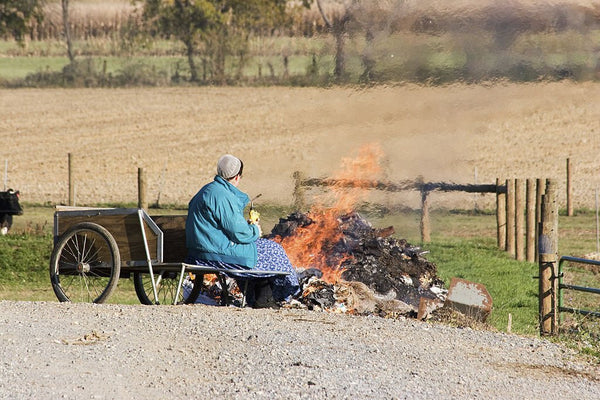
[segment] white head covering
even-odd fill
[[[232,178],[237,175],[240,171],[241,167],[241,161],[237,158],[230,154],[225,154],[219,158],[217,165],[217,174],[223,178],[227,180]]]

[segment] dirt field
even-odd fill
[[[402,180],[423,176],[426,181],[443,181],[461,183],[493,183],[498,178],[557,178],[561,186],[561,207],[565,204],[565,159],[570,157],[573,164],[575,207],[594,207],[594,191],[600,183],[600,84],[550,83],[552,84],[430,87],[409,86],[366,89],[263,88],[195,88],[4,90],[0,90],[0,135],[4,145],[0,155],[2,170],[7,160],[7,186],[21,190],[24,202],[59,204],[68,200],[68,152],[73,154],[77,205],[110,202],[137,202],[137,168],[144,168],[148,178],[148,198],[150,202],[186,204],[197,188],[213,178],[217,156],[228,151],[244,159],[245,169],[241,188],[252,196],[262,192],[261,202],[288,203],[292,201],[293,171],[302,170],[309,176],[329,176],[337,171],[343,157],[355,157],[360,146],[374,144],[383,150],[381,179]],[[466,197],[436,195],[431,206],[462,206]],[[418,206],[416,195],[395,196],[390,200],[414,207]]]

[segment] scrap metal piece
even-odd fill
[[[452,278],[447,296],[444,305],[462,313],[467,316],[485,322],[491,313],[493,303],[492,298],[484,285],[457,278]]]

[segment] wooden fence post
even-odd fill
[[[506,251],[513,256],[515,255],[515,184],[514,179],[507,179],[506,182],[506,222],[507,220],[506,229]]]
[[[540,230],[541,217],[542,199],[546,186],[546,180],[538,178],[536,181],[536,238],[539,236]],[[535,248],[536,253],[535,257],[536,263],[539,259],[539,246],[536,245]]]
[[[148,206],[146,194],[146,177],[143,168],[138,168],[138,208],[146,209],[147,211],[148,207]]]
[[[541,218],[538,243],[539,243],[539,313],[540,335],[556,334],[557,330],[558,315],[557,308],[557,285],[558,255],[557,251],[558,245],[558,207],[556,199],[556,182],[553,180],[548,180],[545,193],[542,200]]]
[[[496,201],[497,237],[497,243],[500,250],[506,250],[506,193],[500,191],[500,180],[498,177],[496,180]]]
[[[73,165],[73,157],[71,153],[68,153],[68,205],[71,206],[75,206],[75,190],[74,186]]]
[[[519,261],[525,261],[525,235],[524,237],[525,227],[524,211],[525,209],[524,204],[525,196],[524,187],[522,179],[515,179],[515,258]]]
[[[572,181],[571,177],[572,173],[572,167],[570,158],[567,158],[566,163],[566,184],[567,194],[566,192],[567,200],[567,216],[574,216],[573,204]]]
[[[527,179],[526,184],[526,260],[529,262],[535,262],[536,234],[536,198],[535,181],[532,179]]]
[[[430,236],[430,227],[429,204],[429,200],[428,198],[429,192],[423,189],[421,191],[421,220],[420,224],[421,232],[421,239],[422,243],[429,243],[431,239]]]
[[[301,211],[305,208],[304,191],[303,182],[304,178],[304,174],[300,171],[296,171],[292,174],[295,181],[294,186],[293,199],[293,203],[295,211]]]

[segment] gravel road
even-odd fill
[[[160,399],[169,398],[192,399],[205,397],[231,399],[466,399],[597,399],[600,394],[600,368],[575,357],[572,351],[543,339],[457,328],[411,320],[389,320],[377,317],[362,317],[297,310],[254,310],[200,305],[180,306],[109,305],[0,301],[0,399]]]

